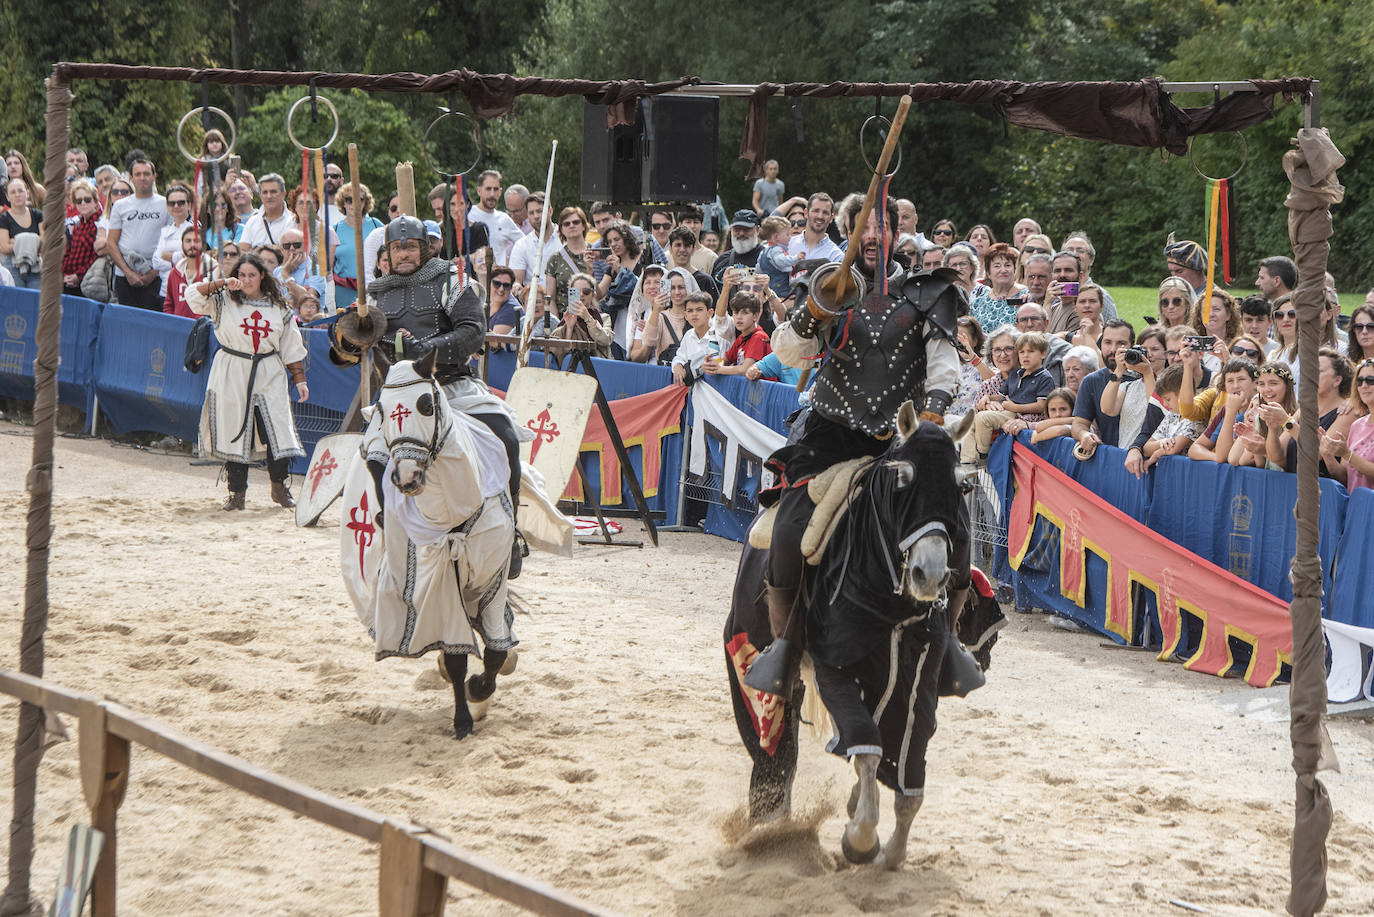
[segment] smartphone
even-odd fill
[[[567,293],[568,305],[570,308],[580,302],[582,295],[580,288],[569,286]]]
[[[1069,298],[1077,297],[1080,285],[1078,282],[1063,282],[1061,285],[1061,295]]]
[[[1184,337],[1191,350],[1195,352],[1204,352],[1211,350],[1216,340],[1215,336],[1209,335],[1189,335]]]
[[[241,155],[235,154],[229,156],[227,162],[227,167],[229,171],[242,171],[242,159]]]

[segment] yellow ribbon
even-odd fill
[[[1211,188],[1208,226],[1208,264],[1202,316],[1204,328],[1197,330],[1205,332],[1206,326],[1210,321],[1210,317],[1214,284],[1216,244],[1218,229],[1218,220],[1220,196],[1220,183],[1214,180],[1209,182]]]

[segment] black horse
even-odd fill
[[[818,566],[809,567],[805,589],[807,647],[814,661],[818,691],[839,728],[828,749],[853,758],[858,778],[849,805],[850,820],[842,844],[846,856],[856,862],[880,861],[893,870],[904,860],[907,835],[923,795],[926,746],[936,727],[936,711],[950,634],[943,592],[953,572],[968,563],[968,518],[955,474],[956,454],[949,433],[933,423],[917,423],[909,405],[903,411],[890,449],[855,472],[855,498],[833,534]],[[751,689],[742,682],[757,654],[772,641],[764,592],[767,552],[747,545],[742,554],[724,637],[731,694],[738,730],[754,762],[749,795],[750,819],[761,822],[787,813],[797,760],[797,733],[804,688],[798,680],[786,698]],[[1001,612],[986,590],[974,590],[959,625],[966,642],[993,631]],[[884,848],[877,843],[877,782],[895,791],[896,828]]]

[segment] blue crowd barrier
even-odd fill
[[[138,431],[159,432],[195,442],[208,375],[208,365],[195,375],[184,370],[185,341],[193,324],[193,319],[114,304],[105,305],[96,346],[94,387],[103,421],[117,433]]]
[[[1293,475],[1173,457],[1164,458],[1142,482],[1124,472],[1124,451],[1102,445],[1092,460],[1081,463],[1072,457],[1071,445],[1063,438],[1032,446],[1042,456],[1102,498],[1139,519],[1171,541],[1287,602],[1293,598],[1289,572],[1296,545],[1297,526],[1293,513],[1297,480]],[[1374,536],[1374,490],[1360,489],[1350,496],[1339,482],[1322,479],[1318,547],[1324,577],[1323,611],[1335,620],[1374,628],[1374,605],[1365,598],[1374,582],[1374,560],[1367,548]],[[1018,604],[1049,609],[1102,630],[1106,581],[1106,564],[1088,554],[1086,610],[1059,594],[1059,531],[1039,519],[1019,571],[1010,570],[1005,547],[997,549],[994,574],[1015,586]],[[987,467],[1003,507],[1009,507],[1015,493],[1011,473],[1011,438],[1003,436],[994,441]],[[1139,595],[1136,612],[1148,634],[1158,635],[1153,594]]]
[[[77,407],[89,413],[94,392],[93,383],[96,348],[103,310],[102,304],[79,297],[63,296],[60,330],[60,363],[57,374],[59,403]],[[34,363],[37,353],[35,336],[38,324],[39,294],[36,290],[5,286],[0,288],[0,329],[4,330],[0,342],[0,396],[32,401],[34,397]]]

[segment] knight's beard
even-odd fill
[[[732,239],[732,245],[733,251],[737,254],[746,254],[757,248],[759,244],[759,240],[757,236],[752,236],[746,239],[742,239],[736,238]]]

